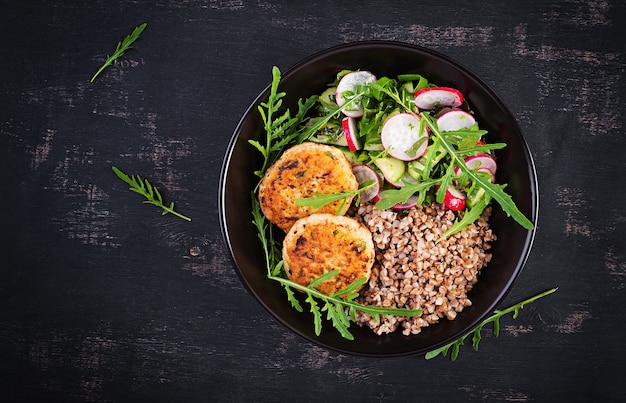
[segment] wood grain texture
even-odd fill
[[[375,2],[183,1],[53,2],[0,0],[0,185],[0,387],[4,401],[69,401],[352,402],[453,401],[566,402],[625,401],[624,360],[626,258],[623,201],[626,196],[623,149],[626,103],[625,2],[604,0],[443,2],[430,4],[402,1]],[[457,362],[417,357],[378,360],[336,354],[305,341],[275,322],[242,286],[221,236],[217,212],[219,170],[232,132],[251,101],[269,82],[273,64],[284,70],[309,54],[340,43],[383,38],[422,45],[446,54],[464,64],[492,86],[517,116],[535,159],[540,183],[540,216],[536,241],[530,258],[504,306],[558,285],[560,291],[525,308],[517,319],[505,318],[498,339],[486,328],[479,353],[464,345]],[[111,172],[111,165],[149,179],[193,222],[187,223],[147,205]],[[142,21],[149,24],[136,45],[90,84],[89,79],[124,36]]]

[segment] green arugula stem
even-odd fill
[[[159,203],[157,203],[153,201],[144,201],[144,203],[151,204],[161,208],[163,211],[163,215],[170,213],[184,220],[189,222],[193,220],[189,217],[184,215],[174,210],[173,206],[173,202],[170,206],[163,205]]]
[[[351,308],[369,313],[377,313],[386,315],[413,316],[421,315],[423,311],[419,309],[393,308],[380,307],[371,305],[364,305],[359,303],[338,298],[325,294],[309,286],[305,286],[282,277],[276,276],[269,276],[268,278],[276,281],[298,290],[302,291],[317,298],[325,300],[336,304],[340,304],[346,307]]]
[[[500,318],[510,313],[513,313],[513,319],[517,318],[521,309],[526,305],[557,291],[558,287],[555,287],[524,300],[505,309],[501,310],[495,310],[493,314],[482,321],[476,328],[450,343],[429,352],[425,354],[425,359],[429,360],[439,355],[446,356],[449,350],[452,350],[450,358],[454,362],[458,356],[460,347],[468,336],[473,335],[472,344],[475,351],[478,351],[479,343],[481,339],[481,332],[484,326],[490,323],[494,324],[493,334],[497,337],[499,336],[500,323],[499,322]]]
[[[139,176],[129,176],[113,165],[112,169],[119,178],[130,186],[129,190],[142,195],[148,199],[143,203],[154,205],[162,209],[162,216],[170,213],[178,217],[187,221],[191,221],[192,219],[174,210],[174,202],[172,202],[168,205],[163,204],[163,200],[161,195],[157,188],[152,185],[149,181],[144,179]]]

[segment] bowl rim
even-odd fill
[[[345,43],[329,47],[316,52],[296,62],[281,73],[281,81],[285,80],[304,66],[317,59],[328,57],[333,54],[362,47],[394,48],[419,51],[441,59],[450,64],[480,84],[502,107],[519,136],[522,151],[526,157],[531,197],[529,219],[535,227],[527,231],[519,258],[511,275],[503,286],[497,297],[491,302],[483,315],[479,315],[463,332],[456,332],[444,340],[429,347],[392,353],[379,354],[360,351],[354,351],[327,344],[290,325],[286,320],[272,310],[264,301],[244,276],[238,265],[231,241],[226,212],[226,192],[227,179],[233,153],[238,142],[241,131],[250,113],[268,96],[271,86],[271,82],[264,87],[249,105],[241,116],[231,136],[225,152],[221,167],[218,191],[218,212],[223,241],[228,248],[230,259],[239,278],[247,290],[268,314],[290,331],[298,335],[307,341],[332,351],[353,356],[374,357],[397,357],[421,354],[434,350],[473,331],[485,318],[489,316],[511,291],[513,283],[517,280],[529,258],[536,235],[539,215],[539,187],[535,163],[529,145],[517,120],[508,106],[493,88],[462,63],[442,53],[420,45],[390,40],[365,40]]]

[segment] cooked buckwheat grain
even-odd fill
[[[421,315],[415,317],[391,316],[381,317],[380,325],[369,315],[362,312],[357,313],[357,324],[368,326],[378,335],[395,331],[400,327],[404,335],[417,334],[425,327],[437,322],[442,318],[453,319],[466,307],[473,304],[467,295],[477,281],[480,270],[491,260],[491,254],[487,252],[496,238],[488,224],[491,208],[486,209],[481,218],[464,230],[436,243],[440,236],[454,223],[455,213],[439,205],[421,206],[404,211],[378,210],[371,203],[358,208],[355,215],[372,233],[376,251],[376,260],[373,266],[369,284],[362,290],[359,302],[370,305],[424,310]]]

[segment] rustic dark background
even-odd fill
[[[216,0],[158,1],[1,1],[0,6],[0,377],[0,400],[16,402],[44,401],[379,402],[449,402],[472,401],[610,402],[626,400],[625,361],[626,250],[624,243],[626,76],[626,4],[622,1],[584,0],[548,1],[330,1],[300,2]],[[473,70],[499,93],[517,117],[536,161],[540,187],[540,216],[535,246],[504,307],[556,285],[559,291],[527,307],[516,320],[506,317],[499,339],[486,330],[478,353],[466,345],[455,363],[443,357],[428,362],[422,356],[388,359],[353,357],[328,351],[301,339],[273,320],[241,285],[222,239],[217,214],[219,169],[230,137],[246,107],[269,82],[273,64],[283,70],[312,53],[341,43],[373,39],[388,39],[421,45],[446,54]],[[191,223],[161,214],[114,176],[111,165],[152,180],[181,212],[194,218]],[[122,38],[143,21],[149,24],[136,46],[92,83],[88,81]]]

